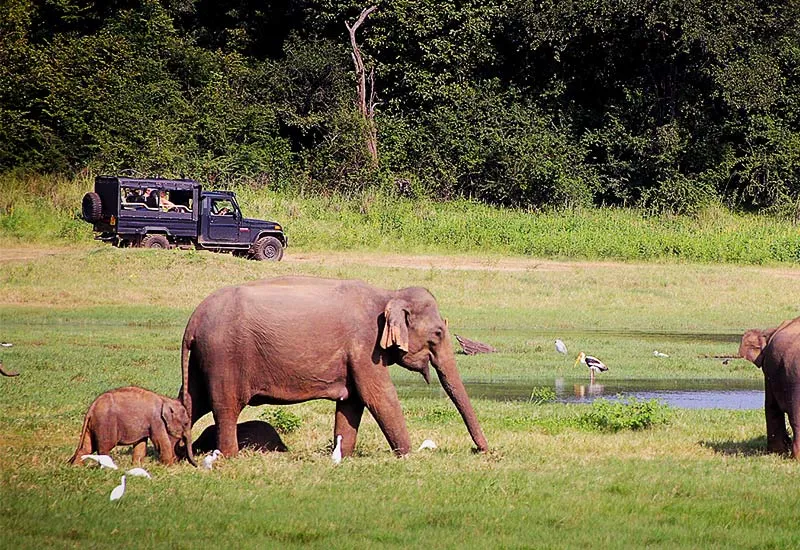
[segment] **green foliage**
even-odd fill
[[[448,0],[431,5],[417,0],[390,0],[380,3],[357,33],[368,74],[374,74],[379,166],[374,168],[364,146],[364,120],[355,107],[355,79],[345,22],[352,23],[364,6],[350,0],[324,0],[311,4],[268,1],[264,4],[145,0],[97,5],[71,0],[41,3],[8,0],[0,14],[0,171],[19,168],[44,173],[113,172],[128,168],[151,174],[192,176],[222,184],[355,194],[409,181],[414,195],[437,199],[465,198],[526,208],[632,206],[652,212],[695,213],[716,202],[743,209],[765,209],[796,219],[800,194],[800,3],[771,0],[652,1]]]
[[[556,394],[554,390],[550,387],[535,387],[531,392],[529,402],[536,404],[541,404],[552,401],[556,400]]]
[[[577,419],[577,425],[588,429],[612,432],[623,430],[640,430],[668,423],[670,408],[656,399],[643,400],[633,397],[623,399],[611,400],[600,398],[592,402],[590,411],[583,414]]]
[[[260,418],[271,424],[279,433],[286,434],[292,433],[300,429],[303,423],[302,418],[297,415],[285,407],[275,407],[261,413]]]

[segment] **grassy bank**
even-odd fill
[[[649,215],[637,210],[604,208],[600,209],[535,212],[495,208],[464,200],[443,203],[405,199],[371,191],[357,197],[328,196],[302,196],[291,193],[244,188],[237,189],[246,215],[277,220],[285,226],[293,248],[311,251],[338,250],[366,250],[423,253],[460,253],[582,259],[647,260],[669,260],[757,264],[794,263],[800,261],[800,236],[794,223],[763,215],[736,214],[721,207],[709,207],[695,216]],[[0,175],[0,242],[88,243],[92,237],[89,225],[77,219],[82,194],[92,189],[92,177],[68,179]]]
[[[132,547],[186,548],[210,544],[245,548],[462,547],[611,548],[786,548],[800,545],[795,519],[800,496],[792,490],[799,466],[786,458],[765,455],[763,411],[668,410],[664,422],[643,430],[602,431],[583,421],[590,406],[475,400],[474,404],[492,451],[476,456],[461,420],[448,400],[401,397],[413,444],[431,437],[440,448],[401,460],[393,458],[375,421],[365,415],[355,457],[334,468],[329,460],[334,404],[321,401],[283,407],[248,407],[240,419],[272,418],[276,408],[292,414],[300,427],[282,436],[291,452],[267,454],[246,452],[236,459],[220,460],[211,473],[182,465],[166,469],[148,457],[152,480],[130,479],[125,497],[113,506],[107,496],[119,482],[119,473],[65,465],[75,447],[85,409],[98,392],[132,383],[174,396],[180,383],[179,342],[188,314],[205,295],[225,284],[288,273],[361,278],[386,288],[420,284],[434,291],[453,331],[496,345],[498,354],[458,358],[461,374],[470,381],[509,378],[535,381],[540,375],[581,375],[551,349],[554,337],[563,337],[575,353],[580,349],[602,357],[612,369],[602,377],[759,378],[760,371],[740,359],[726,365],[705,355],[736,353],[736,336],[750,326],[768,326],[795,314],[795,269],[712,265],[538,264],[528,270],[451,270],[433,266],[381,267],[372,262],[325,261],[266,263],[195,251],[155,251],[91,246],[51,249],[47,255],[0,262],[0,339],[15,346],[0,349],[0,359],[20,377],[0,379],[0,531],[13,548]],[[121,447],[112,453],[124,469],[130,465],[130,449]],[[420,378],[395,366],[390,369],[396,379]],[[670,360],[656,361],[652,348],[670,352]],[[195,436],[213,420],[207,415],[196,427]]]

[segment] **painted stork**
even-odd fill
[[[595,372],[604,372],[608,370],[608,367],[601,361],[595,357],[586,355],[584,352],[580,352],[575,362],[575,367],[580,363],[585,365],[589,368],[590,372],[591,380],[594,381]]]

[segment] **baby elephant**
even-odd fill
[[[117,445],[134,445],[133,454],[133,463],[140,463],[145,456],[147,439],[150,438],[160,457],[162,463],[169,465],[176,461],[176,451],[187,458],[191,465],[196,466],[192,452],[191,424],[185,408],[180,401],[137,387],[129,386],[108,391],[97,397],[86,412],[78,447],[69,462],[73,464],[80,464],[82,455],[91,453],[106,454]],[[185,451],[177,447],[183,441]]]

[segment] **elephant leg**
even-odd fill
[[[397,393],[386,368],[373,367],[363,372],[355,372],[359,369],[353,369],[355,384],[359,395],[370,412],[374,417],[390,445],[391,449],[399,456],[407,455],[410,451],[410,440],[402,409]]]
[[[800,429],[800,414],[799,414],[793,410],[789,415],[790,423],[792,430],[792,434],[791,457],[797,460],[800,460],[800,437],[798,437],[798,429]]]
[[[151,439],[155,448],[159,455],[160,462],[166,465],[171,465],[175,463],[177,459],[174,450],[174,446],[167,433],[166,427],[163,427],[151,434]]]
[[[776,453],[784,453],[788,452],[791,441],[786,430],[786,422],[784,413],[775,397],[772,386],[768,382],[765,386],[765,412],[767,432],[767,447],[769,452]]]
[[[146,455],[146,447],[147,439],[144,439],[134,444],[133,449],[132,457],[132,461],[134,465],[140,465]]]
[[[789,421],[792,431],[792,437],[791,454],[794,459],[800,460],[800,436],[798,430],[800,430],[800,386],[792,386],[790,393],[791,398],[788,404],[788,413]]]
[[[351,455],[355,447],[358,429],[361,421],[365,405],[358,397],[351,397],[343,401],[337,401],[334,432],[334,443],[338,434],[342,436],[341,450],[344,457]]]
[[[236,407],[213,408],[213,413],[217,430],[217,447],[225,457],[235,457],[238,453],[237,422],[242,406]]]

